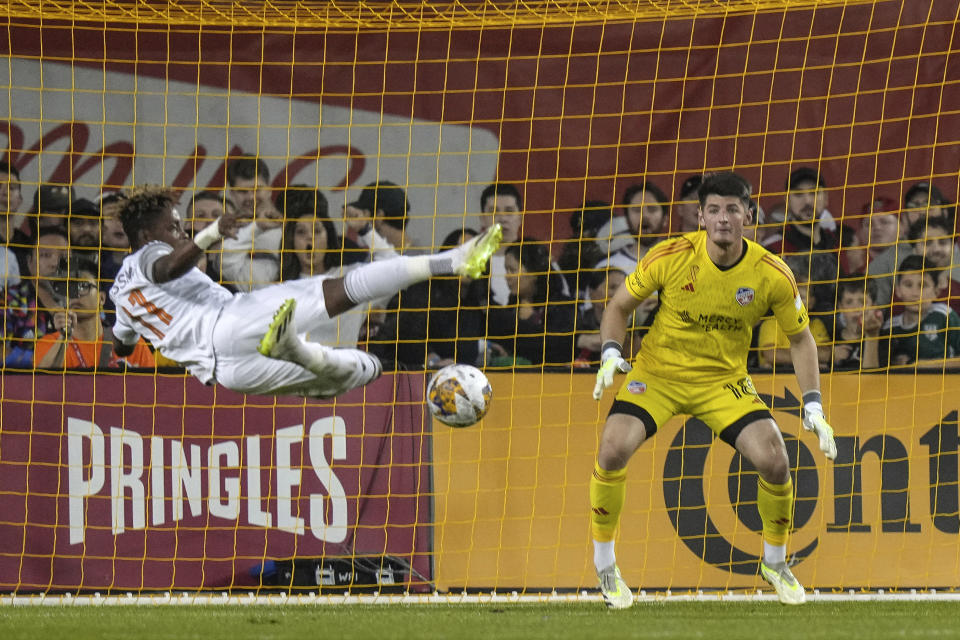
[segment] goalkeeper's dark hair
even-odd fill
[[[716,195],[724,197],[737,197],[742,203],[745,211],[750,211],[751,194],[752,188],[749,182],[739,175],[732,172],[722,172],[707,176],[700,187],[698,192],[700,207],[704,208],[706,200],[709,195]]]
[[[127,198],[119,214],[120,221],[133,249],[141,245],[139,238],[139,231],[151,228],[155,224],[166,209],[173,206],[177,201],[174,191],[170,188],[156,185],[148,185],[136,188],[127,193]]]

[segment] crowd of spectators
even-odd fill
[[[341,316],[335,330],[307,338],[333,346],[361,346],[375,352],[386,364],[409,369],[436,368],[456,361],[490,367],[592,367],[599,361],[599,324],[606,301],[653,245],[669,237],[698,230],[697,190],[704,176],[690,175],[673,196],[650,180],[626,187],[618,205],[590,200],[569,217],[571,236],[557,246],[524,233],[524,201],[518,185],[496,182],[483,190],[479,203],[480,227],[456,229],[443,240],[444,247],[461,243],[495,222],[503,226],[503,245],[492,259],[488,275],[478,280],[438,277]],[[879,195],[852,215],[834,215],[829,209],[829,184],[815,168],[799,167],[786,177],[782,199],[767,211],[751,202],[752,220],[744,234],[785,259],[808,309],[822,370],[876,370],[891,367],[954,367],[960,357],[960,262],[954,206],[934,184],[913,184],[900,199]],[[122,360],[112,353],[110,328],[116,311],[106,294],[130,246],[118,218],[126,197],[119,191],[104,191],[91,200],[78,197],[71,186],[42,184],[35,191],[28,211],[22,212],[24,186],[15,167],[0,161],[0,247],[0,285],[3,289],[2,359],[5,369],[90,369],[176,365],[143,343]],[[258,158],[243,155],[228,162],[225,191],[195,191],[179,208],[186,233],[193,235],[229,211],[245,221],[237,236],[210,248],[196,266],[233,291],[248,291],[282,281],[318,275],[340,275],[364,262],[395,256],[423,243],[411,237],[408,223],[411,207],[403,188],[385,180],[366,185],[333,212],[324,193],[306,184],[271,190],[269,167]],[[770,315],[755,328],[749,366],[770,371],[790,362],[788,341]],[[655,295],[638,308],[630,326],[627,349],[636,352],[659,307]]]

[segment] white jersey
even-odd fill
[[[215,359],[212,337],[214,327],[224,305],[233,299],[233,295],[197,268],[192,269],[182,276],[161,284],[154,283],[152,278],[154,265],[157,260],[173,251],[171,245],[155,240],[125,258],[109,294],[117,309],[113,335],[126,344],[134,344],[138,336],[142,336],[167,357],[180,363],[205,384],[214,381]]]

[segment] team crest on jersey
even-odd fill
[[[740,306],[745,306],[751,303],[754,299],[755,292],[752,288],[744,287],[739,287],[736,293],[736,300]]]
[[[645,392],[648,386],[643,382],[637,381],[630,381],[627,386],[627,390],[631,393],[636,394],[641,394]]]

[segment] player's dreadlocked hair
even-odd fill
[[[167,187],[156,185],[145,185],[133,189],[127,192],[124,204],[119,214],[120,221],[132,247],[139,247],[139,232],[152,226],[167,207],[173,205],[177,200],[173,190]]]

